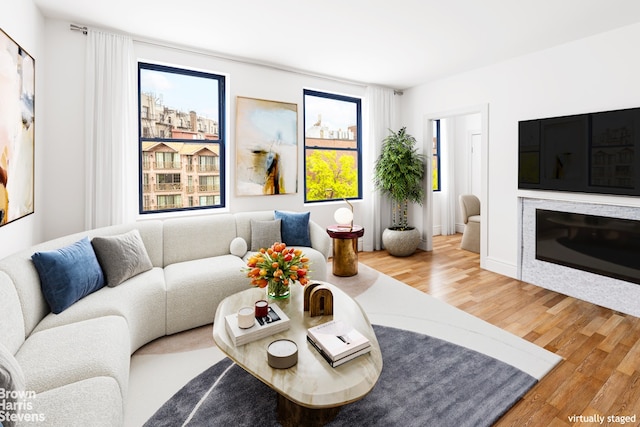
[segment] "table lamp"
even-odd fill
[[[354,216],[353,211],[353,205],[345,199],[344,200],[349,206],[350,208],[342,207],[336,210],[334,214],[334,219],[340,228],[345,228],[352,229],[353,225],[353,220]]]

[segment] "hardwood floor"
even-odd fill
[[[479,255],[459,249],[461,234],[452,236],[435,236],[433,252],[418,251],[410,257],[398,258],[389,256],[386,251],[364,252],[359,253],[359,261],[563,357],[564,361],[545,377],[515,406],[498,421],[497,426],[573,426],[606,425],[640,425],[640,318],[614,311],[479,268]],[[596,415],[604,417],[604,423],[593,422]],[[636,419],[610,418],[615,416],[630,416]]]

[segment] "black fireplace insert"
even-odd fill
[[[536,209],[536,259],[635,283],[640,285],[640,221],[634,220],[540,209]]]

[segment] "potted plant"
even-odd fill
[[[408,225],[408,202],[416,203],[422,206],[424,197],[424,192],[422,180],[425,172],[425,156],[419,153],[415,147],[416,139],[406,132],[406,127],[402,127],[397,133],[390,130],[390,134],[384,139],[380,156],[376,162],[374,170],[374,185],[382,194],[390,198],[392,202],[392,226],[384,230],[382,237],[383,245],[392,256],[407,256],[414,253],[420,242],[421,236],[417,229]]]

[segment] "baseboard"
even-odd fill
[[[514,278],[518,278],[517,266],[513,264],[507,263],[501,260],[490,257],[485,257],[485,265],[482,267],[487,270],[506,276]]]

